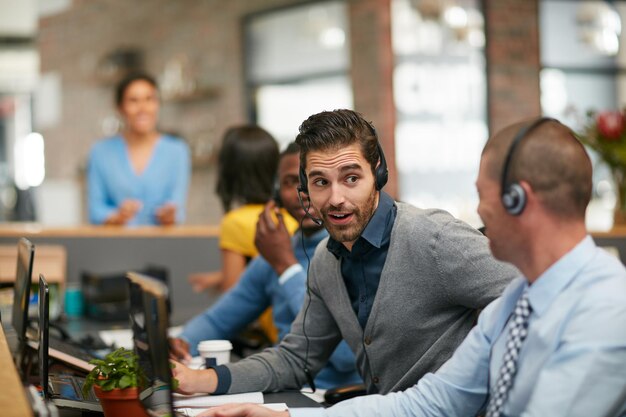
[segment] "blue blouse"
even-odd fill
[[[124,138],[118,135],[96,142],[90,153],[87,171],[89,219],[92,224],[102,224],[111,214],[115,212],[124,200],[133,199],[142,201],[142,209],[129,221],[127,225],[158,225],[155,214],[156,209],[166,203],[176,204],[176,223],[184,222],[190,173],[191,169],[189,147],[180,139],[163,134],[158,140],[153,154],[144,171],[139,176],[133,170]]]

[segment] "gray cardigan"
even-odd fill
[[[306,333],[309,340],[307,365],[314,374],[321,369],[340,340],[345,339],[356,355],[357,367],[370,393],[384,393],[406,389],[416,383],[425,373],[435,371],[450,357],[474,324],[477,309],[484,307],[501,293],[510,280],[519,274],[517,270],[491,257],[486,238],[474,229],[441,210],[423,210],[398,202],[398,212],[392,231],[390,245],[371,313],[364,330],[359,325],[341,275],[340,262],[326,248],[326,239],[318,245],[310,267],[309,292],[289,334],[277,346],[228,366],[232,379],[229,393],[252,391],[274,391],[298,388],[307,383],[303,369],[307,342],[303,334],[303,319],[306,311]]]

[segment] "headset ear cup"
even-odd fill
[[[388,169],[385,156],[380,142],[377,142],[377,146],[379,154],[379,163],[375,171],[375,181],[376,189],[379,191],[385,186],[388,181]]]
[[[299,171],[299,185],[298,190],[303,193],[308,194],[308,186],[307,182],[308,182],[305,170],[302,166],[300,166]]]
[[[376,172],[376,188],[379,192],[380,191],[388,181],[388,171],[386,165],[381,164],[377,167]]]
[[[520,215],[523,211],[525,207],[526,201],[526,195],[524,190],[519,183],[513,183],[508,185],[505,190],[501,197],[502,203],[507,212],[512,215]]]

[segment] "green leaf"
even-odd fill
[[[119,381],[112,379],[107,379],[109,380],[105,380],[101,387],[104,391],[109,391],[115,389],[117,386],[117,382]]]
[[[132,384],[132,380],[131,376],[127,375],[125,375],[121,378],[120,378],[118,386],[123,389],[124,388],[130,387]]]
[[[87,394],[95,383],[105,391],[109,391],[115,388],[144,387],[146,379],[143,369],[139,366],[138,357],[133,351],[124,348],[120,348],[105,356],[103,359],[96,359],[91,362],[96,367],[88,374],[82,391]]]

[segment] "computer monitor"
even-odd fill
[[[26,333],[28,321],[28,316],[32,271],[34,256],[34,246],[28,239],[22,238],[18,242],[18,253],[14,289],[14,296],[12,312],[12,326],[16,336],[16,345],[11,347],[16,365],[22,373],[24,364],[23,363],[26,350]]]
[[[49,393],[48,378],[48,365],[49,357],[48,353],[49,345],[49,287],[43,275],[39,274],[39,315],[38,338],[39,343],[38,352],[39,374],[43,397],[46,399],[50,397]]]
[[[148,387],[140,393],[140,398],[149,415],[160,416],[174,416],[172,393],[172,378],[169,360],[169,354],[167,336],[167,330],[169,326],[168,311],[168,289],[166,285],[154,278],[137,273],[129,272],[127,276],[129,281],[130,305],[130,312],[129,316],[136,353],[139,357],[140,365],[146,374]]]

